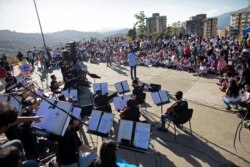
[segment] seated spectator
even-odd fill
[[[234,105],[237,109],[237,106],[240,102],[241,101],[240,90],[238,86],[237,85],[236,81],[233,78],[229,83],[229,87],[227,88],[226,93],[222,98],[223,101],[226,106],[226,110],[230,110],[231,108],[231,106],[229,105]]]
[[[170,120],[174,118],[178,115],[178,113],[187,111],[188,109],[188,105],[187,101],[183,101],[182,99],[183,95],[182,91],[177,91],[175,95],[175,96],[177,100],[173,105],[172,104],[162,116],[161,114],[161,127],[157,128],[159,131],[164,131],[166,130],[165,126],[165,122],[168,120]]]
[[[139,108],[135,105],[134,100],[130,99],[127,102],[126,106],[123,110],[122,108],[122,112],[120,114],[120,119],[135,121],[140,121],[140,113]]]

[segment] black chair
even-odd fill
[[[185,111],[183,111],[177,114],[175,118],[169,120],[168,126],[167,129],[167,131],[169,127],[171,122],[173,122],[174,126],[175,138],[176,141],[176,126],[181,126],[179,125],[184,126],[182,125],[188,122],[189,122],[190,130],[190,131],[192,135],[191,120],[193,113],[193,109],[189,109]]]

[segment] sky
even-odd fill
[[[167,25],[171,25],[173,22],[180,21],[186,21],[192,16],[203,13],[207,14],[207,17],[213,17],[228,12],[247,7],[250,0],[36,0],[36,2],[43,30],[46,33],[67,30],[87,31],[89,32],[98,31],[100,32],[125,28],[132,28],[137,19],[133,16],[143,10],[147,18],[148,17],[152,16],[152,13],[160,13],[161,16],[167,16]],[[4,30],[7,29],[12,31],[29,33],[40,32],[38,21],[33,0],[0,0],[0,30]]]

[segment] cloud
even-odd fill
[[[213,9],[206,11],[207,16],[209,17],[217,15],[219,11],[218,9],[213,8]]]

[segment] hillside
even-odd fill
[[[22,50],[26,50],[35,46],[39,48],[43,46],[43,42],[41,34],[37,33],[22,33],[6,30],[0,30],[0,52],[15,52],[19,50],[24,51]],[[44,34],[46,45],[50,47],[56,47],[60,46],[60,42],[63,44],[70,41],[79,41],[83,39],[87,40],[91,38],[102,39],[110,37],[123,36],[128,33],[128,29],[122,29],[122,30],[106,32],[105,33],[93,32],[83,32],[71,30],[67,30],[53,33],[48,33]]]

